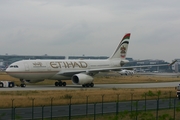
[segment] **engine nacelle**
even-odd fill
[[[79,73],[81,74],[76,74],[72,76],[71,81],[72,79],[73,84],[77,84],[81,85],[89,83],[92,83],[93,79],[94,78],[90,76],[85,74]]]
[[[30,83],[35,83],[40,82],[45,80],[24,80],[25,82]]]

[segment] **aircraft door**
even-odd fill
[[[25,71],[29,71],[29,67],[28,63],[24,63],[25,69]]]
[[[46,63],[47,69],[49,71],[51,71],[51,68],[49,63]]]

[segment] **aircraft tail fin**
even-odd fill
[[[125,34],[118,46],[114,53],[112,55],[109,59],[120,58],[121,60],[125,60],[128,48],[130,37],[130,33],[126,33],[128,34]]]

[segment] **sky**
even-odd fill
[[[79,56],[83,55],[88,56],[111,56],[124,35],[127,33],[131,33],[130,43],[128,49],[127,57],[131,57],[136,60],[153,59],[166,60],[164,61],[170,62],[175,59],[180,57],[179,53],[180,49],[179,44],[180,46],[180,6],[180,0],[111,0],[0,0],[0,55],[44,55],[46,54],[50,56]]]

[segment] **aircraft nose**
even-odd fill
[[[8,74],[10,74],[11,69],[9,67],[4,71]]]
[[[13,64],[9,66],[5,71],[7,74],[13,77],[18,77],[19,74],[16,73],[20,70],[18,68],[20,67],[16,64]]]
[[[13,64],[11,65],[4,71],[8,74],[10,74],[17,71],[19,67],[18,66],[17,64]]]
[[[7,73],[9,71],[8,68],[4,71]]]
[[[10,71],[9,70],[9,67],[7,67],[5,71],[6,72]]]

